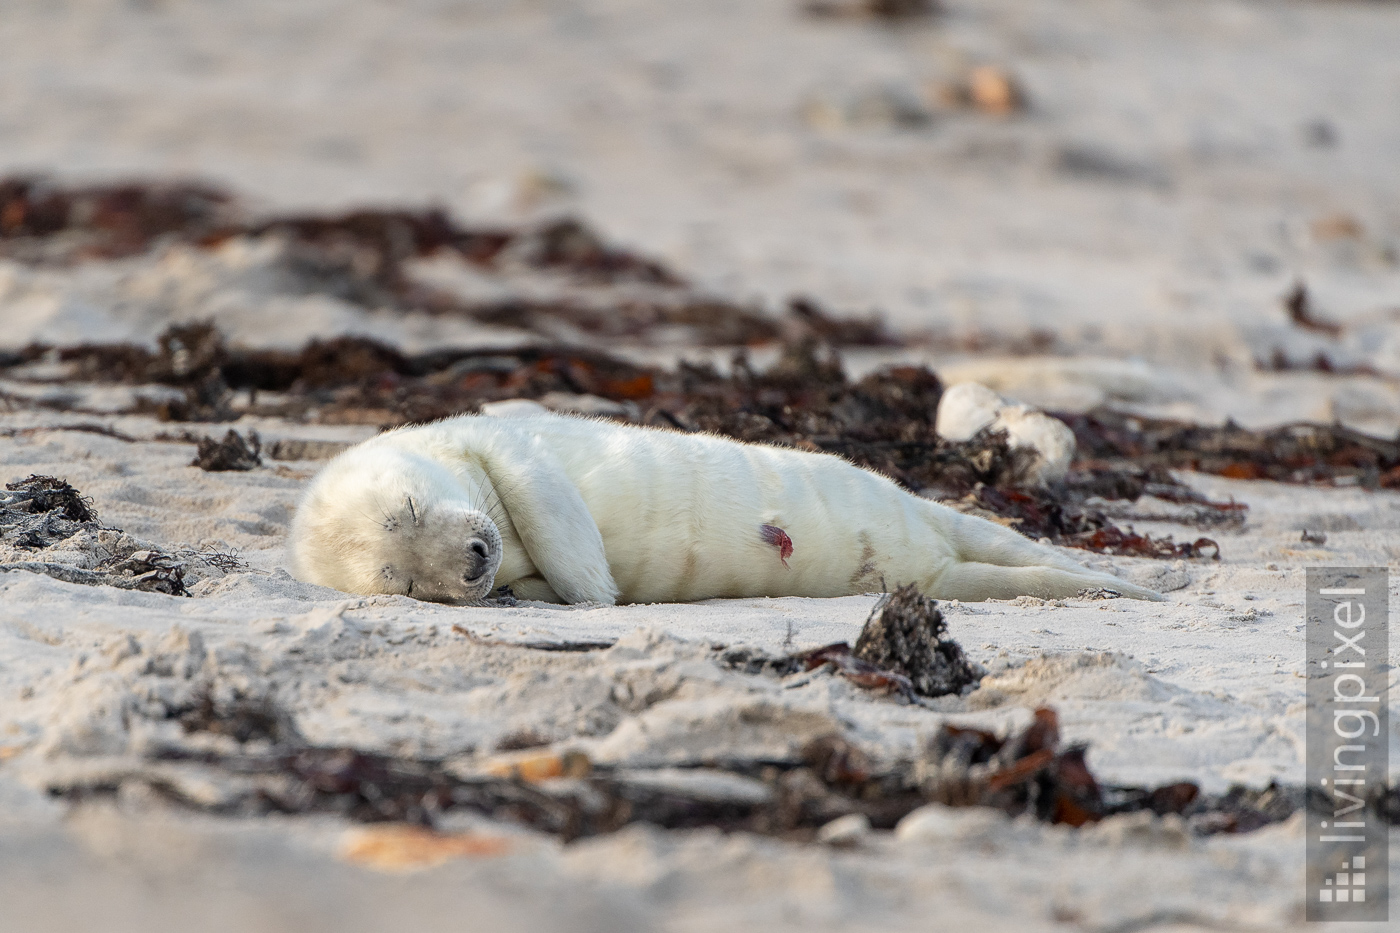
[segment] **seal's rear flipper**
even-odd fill
[[[957,512],[930,502],[928,513],[935,526],[952,545],[956,561],[936,576],[928,594],[937,598],[970,600],[1014,598],[1021,595],[1031,595],[1043,598],[1067,598],[1092,587],[1111,590],[1131,598],[1153,601],[1165,600],[1160,594],[1109,574],[1085,568],[1067,555],[1050,547],[1033,542],[1016,531],[990,521]]]
[[[1098,588],[1114,591],[1131,598],[1154,601],[1164,601],[1163,595],[1111,575],[1082,568],[1077,571],[1046,566],[1030,566],[1010,567],[974,562],[960,562],[951,566],[937,577],[929,594],[935,598],[974,601],[989,599],[1012,599],[1024,594],[1047,599],[1073,597],[1085,589]]]

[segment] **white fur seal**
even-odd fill
[[[668,602],[724,597],[851,595],[912,582],[933,598],[972,600],[1020,596],[1065,597],[1096,586],[1141,599],[1161,599],[1160,594],[1090,569],[1009,529],[912,495],[889,480],[835,456],[545,413],[519,417],[468,415],[388,432],[341,453],[309,484],[297,511],[289,543],[295,574],[304,580],[359,594],[400,594],[435,600],[478,600],[505,583],[521,598],[569,603]]]

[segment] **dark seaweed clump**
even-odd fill
[[[948,636],[946,624],[934,601],[926,597],[910,584],[885,595],[872,610],[853,648],[845,641],[785,655],[773,655],[749,647],[721,648],[717,661],[726,668],[749,674],[785,676],[805,671],[828,670],[861,687],[899,695],[909,702],[919,702],[918,697],[935,697],[959,693],[978,682],[981,675],[969,663],[960,645]]]
[[[1266,430],[1250,430],[1228,421],[1224,426],[1204,426],[1169,420],[1144,418],[1098,409],[1087,414],[1061,416],[1075,432],[1081,458],[1113,467],[1124,462],[1165,471],[1169,469],[1192,470],[1233,478],[1316,485],[1358,485],[1368,488],[1400,488],[1400,441],[1376,438],[1337,424],[1296,423]]]
[[[934,601],[923,595],[911,584],[895,590],[880,601],[872,612],[854,646],[853,653],[856,657],[907,677],[915,694],[932,697],[958,693],[979,680],[958,643],[947,636],[947,626]]]
[[[239,432],[230,429],[220,441],[207,437],[198,438],[196,456],[191,465],[210,472],[237,471],[248,471],[260,466],[262,462],[260,455],[261,445],[257,432],[251,432],[246,440]]]
[[[32,475],[22,480],[6,484],[0,496],[0,571],[19,570],[41,573],[72,584],[101,585],[181,596],[190,596],[185,584],[185,562],[155,550],[144,549],[118,531],[101,526],[91,502],[65,480],[49,476]],[[75,565],[73,557],[85,558],[86,567]]]
[[[90,499],[82,495],[65,480],[53,477],[31,474],[27,479],[5,484],[5,489],[13,495],[5,497],[5,508],[16,512],[21,510],[32,515],[42,515],[47,519],[61,519],[77,524],[96,522],[97,518]]]
[[[893,22],[931,17],[941,11],[941,5],[933,0],[806,0],[802,8],[807,15],[822,18],[870,19]]]

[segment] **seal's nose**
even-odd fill
[[[489,567],[490,563],[490,550],[484,541],[477,539],[471,542],[469,546],[469,556],[468,569],[464,577],[469,582],[475,582],[483,576]]]

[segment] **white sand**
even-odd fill
[[[1046,327],[1082,359],[1009,360],[916,350],[954,378],[984,378],[1011,396],[1081,408],[1105,399],[1141,410],[1262,423],[1335,418],[1388,434],[1400,427],[1396,330],[1388,317],[1400,294],[1400,199],[1392,181],[1400,137],[1400,5],[1314,2],[952,2],[946,20],[905,31],[800,19],[790,3],[341,2],[202,4],[165,0],[15,0],[0,18],[0,167],[87,177],[196,175],[229,184],[276,209],[439,200],[471,219],[515,220],[567,208],[720,294],[777,303],[798,290],[850,311],[879,307],[901,328],[1010,339]],[[1171,594],[1166,605],[1077,601],[945,607],[953,634],[994,675],[977,694],[921,710],[823,676],[795,689],[719,669],[708,645],[807,646],[855,638],[872,597],[582,609],[453,609],[398,598],[352,599],[287,578],[281,548],[294,500],[316,463],[275,464],[248,474],[205,474],[188,465],[193,447],[45,430],[0,439],[3,480],[52,472],[92,496],[104,521],[164,547],[236,546],[251,568],[199,582],[193,599],[74,586],[23,572],[0,578],[0,929],[507,929],[1302,929],[1302,830],[1297,821],[1238,838],[1185,839],[1168,824],[1116,820],[1084,833],[960,812],[923,844],[878,836],[849,853],[749,837],[636,829],[567,846],[525,834],[512,854],[388,878],[341,859],[346,824],[326,818],[243,821],[187,816],[138,795],[69,810],[40,791],[78,773],[121,773],[155,743],[184,741],[163,714],[203,684],[276,695],[310,741],[463,760],[525,726],[612,764],[692,762],[717,749],[779,751],[835,728],[886,757],[906,753],[950,718],[1008,729],[1036,702],[1057,707],[1067,740],[1089,741],[1094,772],[1107,782],[1197,781],[1208,790],[1302,779],[1302,578],[1305,565],[1391,563],[1400,547],[1400,495],[1189,478],[1200,489],[1251,504],[1247,528],[1221,537],[1222,562],[1105,562]],[[45,272],[0,262],[0,341],[149,338],[171,319],[214,315],[242,340],[285,344],[351,329],[415,347],[516,338],[447,321],[407,321],[279,291],[253,253],[207,257],[178,252],[117,265]],[[877,84],[913,93],[969,62],[1005,63],[1023,79],[1034,109],[1015,121],[940,115],[928,129],[812,128],[800,116],[810,100],[844,101]],[[1373,365],[1382,376],[1257,375],[1248,363],[1275,348]],[[1289,328],[1276,298],[1303,273],[1324,315],[1356,324],[1335,342]],[[622,639],[610,651],[562,654],[476,643],[453,628],[503,641]],[[19,406],[0,414],[0,431],[94,420]],[[362,438],[367,431],[244,421],[267,437]],[[141,439],[171,428],[148,420],[109,416],[100,420]],[[1361,232],[1331,240],[1315,220],[1349,214]],[[1316,120],[1332,125],[1335,145],[1308,143]],[[1327,531],[1325,547],[1299,544],[1302,528]]]

